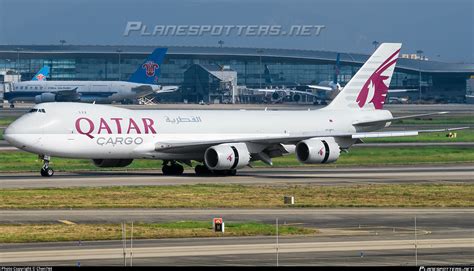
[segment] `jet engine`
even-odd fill
[[[56,94],[52,93],[43,93],[39,95],[36,95],[35,98],[35,103],[40,104],[38,103],[52,102],[56,101]]]
[[[235,143],[231,144],[222,144],[210,147],[205,151],[204,158],[205,163],[208,168],[212,170],[228,170],[239,169],[244,167],[248,165],[250,161],[250,154],[248,149],[245,143]]]
[[[133,160],[134,159],[93,159],[93,162],[95,166],[103,168],[112,167],[125,167],[131,164]]]
[[[314,138],[305,140],[299,142],[296,146],[295,152],[298,160],[302,163],[308,164],[327,163],[335,162],[339,158],[340,154],[340,148],[338,144],[331,138]]]
[[[297,93],[292,96],[292,100],[295,102],[299,102],[301,99],[301,95]]]
[[[281,97],[279,93],[275,91],[276,92],[273,92],[271,96],[272,98],[272,100],[276,100],[274,101],[279,100],[281,99]]]

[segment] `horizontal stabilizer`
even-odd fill
[[[428,113],[424,114],[410,115],[398,117],[383,119],[374,120],[366,121],[362,121],[354,123],[353,124],[353,125],[358,126],[364,126],[375,125],[377,124],[391,122],[399,120],[415,118],[422,117],[438,115],[441,115],[449,113],[450,112],[437,112],[433,113]]]
[[[397,131],[377,132],[357,133],[352,135],[353,140],[354,139],[369,138],[390,137],[395,137],[412,136],[416,136],[420,133],[446,132],[453,131],[468,129],[471,127],[457,127],[455,128],[436,129],[430,130],[408,131]]]

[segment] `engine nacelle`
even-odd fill
[[[324,163],[328,163],[335,162],[339,158],[340,154],[340,148],[338,144],[331,138],[314,138],[300,141],[296,146],[295,152],[298,160],[302,163],[309,164]]]
[[[43,93],[39,95],[36,95],[35,98],[35,103],[40,104],[38,103],[52,102],[56,101],[56,94],[52,93]]]
[[[204,161],[207,167],[212,170],[226,170],[239,169],[244,167],[248,165],[250,161],[250,154],[248,149],[245,143],[238,143],[232,144],[222,144],[210,147],[205,152],[204,157]]]
[[[292,100],[295,102],[297,102],[301,101],[301,95],[297,93],[292,96]]]
[[[112,167],[125,167],[131,164],[133,160],[134,159],[94,159],[92,160],[95,166],[103,168]]]
[[[280,100],[281,98],[280,94],[279,93],[275,91],[276,92],[273,92],[271,96],[272,98],[272,100]]]

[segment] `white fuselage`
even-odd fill
[[[282,137],[286,135],[317,132],[328,134],[352,133],[357,131],[351,123],[385,117],[391,117],[390,111],[380,110],[376,116],[371,112],[359,111],[355,112],[349,111],[320,110],[310,111],[256,111],[234,110],[131,110],[109,106],[72,103],[46,103],[35,106],[35,110],[43,108],[44,112],[34,112],[26,114],[9,126],[6,132],[10,143],[23,150],[39,154],[60,157],[99,159],[111,158],[124,159],[128,158],[177,159],[202,160],[203,151],[181,153],[160,151],[158,147],[175,142],[194,142],[223,141],[241,138],[248,142],[252,137]],[[374,130],[381,127],[371,127],[366,130]]]
[[[78,92],[81,102],[112,103],[110,102],[132,99],[149,94],[160,89],[160,86],[156,85],[152,85],[122,81],[27,81],[23,82],[14,83],[11,92],[5,95],[10,101],[34,101],[36,96],[42,93],[56,93],[68,91],[73,91]],[[150,86],[146,89],[135,89],[136,87]]]

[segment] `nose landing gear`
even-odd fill
[[[40,172],[42,177],[50,177],[54,175],[54,170],[50,167],[49,166],[50,156],[44,155],[45,156],[40,156],[40,159],[44,160],[43,161],[43,165]]]

